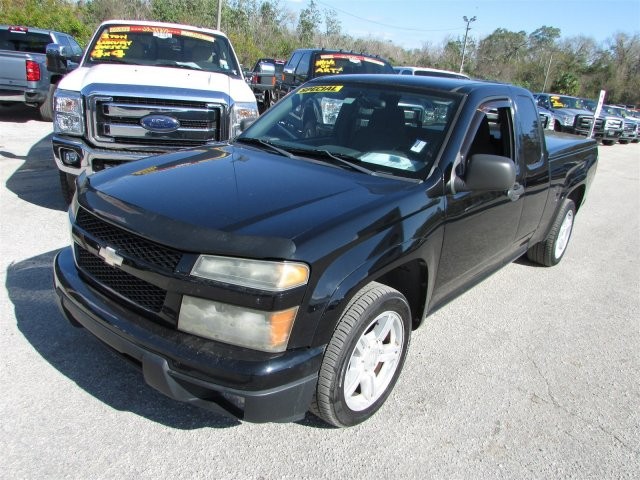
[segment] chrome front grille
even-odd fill
[[[592,124],[593,120],[594,117],[589,115],[577,115],[576,117],[575,124],[576,128],[581,129],[590,129]],[[596,129],[598,125],[598,124],[596,120]]]
[[[222,130],[223,106],[197,101],[118,96],[100,97],[102,96],[89,97],[88,104],[90,108],[90,133],[95,144],[104,148],[133,150],[140,149],[149,152],[163,152],[176,149],[201,146],[207,143],[218,141],[222,138]],[[142,126],[142,120],[151,115],[161,115],[177,121],[177,128],[172,131],[152,131]]]

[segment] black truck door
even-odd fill
[[[447,207],[442,250],[433,298],[434,304],[471,281],[477,276],[511,259],[517,249],[516,236],[523,206],[522,194],[523,190],[519,183],[522,173],[516,157],[514,126],[511,102],[504,100],[485,103],[478,108],[461,151],[461,160],[456,169],[456,173],[460,178],[464,178],[466,161],[473,155],[479,153],[498,155],[511,158],[516,164],[516,183],[510,191],[468,191],[447,195]]]

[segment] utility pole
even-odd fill
[[[470,30],[470,24],[475,21],[476,21],[477,17],[475,16],[471,17],[470,20],[467,16],[463,16],[463,19],[466,23],[466,27],[464,39],[463,44],[462,56],[460,68],[460,73],[463,73],[463,70],[466,50],[467,42],[468,31]]]
[[[543,93],[546,92],[546,89],[549,75],[552,61],[553,54],[551,54],[550,57],[547,69],[546,70],[543,87],[542,90]]]
[[[221,25],[221,21],[222,1],[224,0],[218,0],[217,22],[217,24],[216,28],[219,32]]]

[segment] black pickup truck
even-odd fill
[[[596,171],[598,152],[595,140],[549,132],[546,142],[534,100],[528,91],[514,86],[468,80],[391,75],[342,75],[312,80],[273,106],[233,141],[147,158],[80,178],[69,212],[74,244],[58,253],[54,266],[55,288],[63,315],[141,366],[146,382],[167,396],[250,421],[294,421],[310,410],[335,426],[352,426],[372,416],[389,396],[403,366],[412,330],[423,324],[428,314],[521,255],[548,267],[558,263],[566,252],[576,213],[580,210]],[[296,117],[310,102],[323,112],[324,123],[302,131]]]

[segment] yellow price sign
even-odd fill
[[[341,85],[325,85],[323,86],[316,86],[304,87],[300,89],[297,93],[301,94],[308,93],[333,93],[338,92],[344,87]]]

